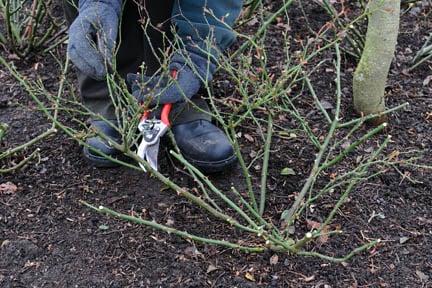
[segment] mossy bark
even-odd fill
[[[368,6],[369,18],[365,46],[358,66],[354,74],[353,83],[353,95],[354,107],[357,112],[366,115],[385,111],[385,104],[384,93],[390,67],[394,54],[399,30],[400,12],[400,0],[370,0]]]

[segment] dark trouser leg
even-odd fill
[[[144,61],[146,68],[146,74],[153,74],[159,67],[159,62],[157,57],[152,51],[163,50],[163,37],[161,33],[153,28],[149,28],[147,32],[147,38],[144,34],[140,22],[141,18],[150,15],[151,22],[158,27],[160,23],[165,23],[161,29],[169,30],[172,1],[164,1],[166,5],[161,5],[161,3],[156,1],[141,1],[146,7],[140,10],[133,0],[127,0],[124,6],[121,29],[120,45],[117,56],[117,70],[124,78],[129,73],[135,73],[139,71],[139,67]],[[97,81],[78,71],[78,84],[83,103],[87,107],[93,112],[101,115],[108,119],[115,119],[114,107],[113,107],[105,81]],[[71,0],[64,0],[64,5],[65,15],[68,22],[71,24],[77,15],[76,5],[69,4]],[[73,0],[76,4],[79,0]],[[147,40],[151,39],[151,43]]]

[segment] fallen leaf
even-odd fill
[[[108,230],[109,228],[109,226],[103,224],[99,226],[98,229],[103,230]]]
[[[9,54],[7,58],[9,59],[7,60],[21,60],[21,59],[18,55],[14,54]]]
[[[388,157],[390,161],[396,160],[400,154],[400,151],[396,150],[392,151]]]
[[[296,175],[295,171],[291,168],[285,167],[287,168],[283,168],[281,172],[282,177],[283,176]]]
[[[313,275],[309,277],[304,277],[303,280],[305,282],[310,282],[314,280],[315,279],[315,275]]]
[[[184,250],[185,255],[192,258],[193,257],[202,256],[202,254],[196,247],[192,246],[188,247]]]
[[[275,265],[277,264],[279,260],[278,255],[274,254],[276,255],[273,255],[270,259],[270,263],[271,265]]]
[[[17,192],[17,186],[11,182],[8,182],[0,184],[0,194],[8,195],[13,194]]]
[[[318,241],[320,244],[324,244],[328,242],[329,238],[328,229],[329,231],[327,224],[326,227],[325,225],[321,231],[321,234],[318,239]]]
[[[210,264],[207,269],[206,273],[208,274],[218,269],[217,267],[211,264]]]
[[[426,282],[428,281],[430,277],[421,271],[420,270],[416,270],[416,274],[422,282]]]
[[[409,239],[409,237],[402,237],[399,239],[399,243],[402,244],[406,243]]]
[[[166,225],[169,226],[173,226],[175,222],[174,221],[172,218],[168,218],[166,222]]]
[[[254,276],[252,276],[254,275],[248,272],[245,273],[245,278],[250,281],[254,282],[256,281]]]
[[[307,226],[310,229],[318,229],[321,225],[322,224],[316,221],[310,220],[306,220]]]
[[[5,247],[10,244],[10,240],[5,240],[1,243],[0,248],[1,248]]]
[[[432,75],[430,75],[426,77],[423,82],[423,86],[428,86],[432,79]]]
[[[25,269],[26,268],[34,267],[38,268],[40,266],[40,262],[28,261],[24,264]]]
[[[254,138],[249,134],[244,134],[244,136],[248,141],[253,143],[254,142]]]
[[[341,262],[341,264],[343,267],[347,267],[350,265],[346,262]]]
[[[326,110],[329,110],[334,109],[333,103],[332,105],[330,102],[329,102],[325,100],[321,100],[320,103],[322,107]]]

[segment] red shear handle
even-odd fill
[[[165,125],[170,126],[169,115],[171,111],[173,103],[168,103],[163,106],[163,107],[161,115],[161,120]]]
[[[161,115],[161,120],[165,125],[170,126],[169,115],[171,111],[173,103],[168,103],[163,106],[163,107]],[[176,80],[178,75],[178,71],[176,70],[172,70],[171,73],[171,77]]]
[[[140,122],[141,122],[148,119],[150,115],[150,111],[149,110],[145,110],[141,117]]]

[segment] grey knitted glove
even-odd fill
[[[189,59],[185,58],[182,54],[177,52],[171,57],[169,67],[169,72],[177,71],[177,76],[175,80],[170,76],[159,75],[150,77],[137,74],[128,74],[127,80],[131,87],[132,93],[140,103],[147,103],[153,106],[160,104],[183,102],[187,99],[192,98],[199,90],[203,81],[211,81],[216,68],[216,66],[206,58],[191,52],[185,52]]]
[[[121,10],[121,0],[79,0],[79,14],[70,27],[69,32],[68,53],[71,60],[81,72],[97,80],[101,80],[107,75],[107,67],[110,67],[114,53],[118,31],[119,17]]]

